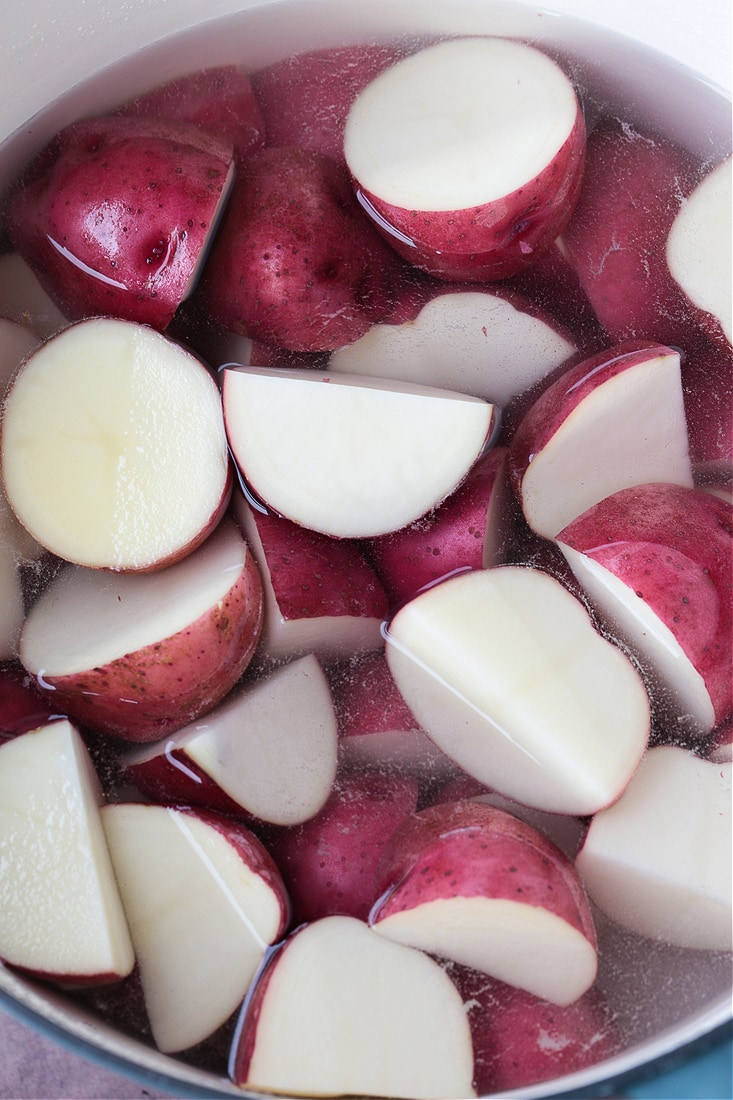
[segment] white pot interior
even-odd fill
[[[694,7],[678,3],[658,36],[653,4],[642,14],[638,5],[618,5],[617,24],[630,29],[639,18],[642,36],[666,49],[668,56],[555,11],[541,13],[526,3],[488,0],[373,0],[357,4],[336,0],[220,0],[202,6],[198,0],[135,0],[111,6],[104,2],[56,5],[52,23],[44,13],[44,0],[4,7],[0,23],[4,27],[3,136],[9,138],[0,148],[0,183],[8,181],[26,157],[64,124],[84,114],[99,113],[121,99],[192,68],[234,61],[253,68],[305,47],[403,33],[494,33],[538,39],[569,62],[580,86],[593,89],[593,95],[713,162],[725,155],[730,145],[730,103],[716,86],[726,71],[726,3]],[[555,1083],[526,1088],[513,1095],[529,1098],[590,1086],[690,1042],[725,1022],[731,1014],[729,958],[640,943],[616,931],[608,932],[610,962],[604,980],[614,1004],[635,1035],[634,1047],[612,1062]],[[64,997],[0,969],[0,1002],[24,1019],[83,1050],[176,1095],[244,1095],[223,1077],[215,1077],[148,1049],[85,1014]],[[558,2],[552,7],[609,20],[605,4]],[[680,63],[686,58],[698,70],[706,57],[713,77],[686,72]]]

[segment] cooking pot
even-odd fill
[[[730,149],[730,12],[727,0],[709,0],[694,6],[687,0],[557,0],[542,10],[523,0],[235,0],[88,0],[27,0],[3,6],[0,16],[3,65],[0,71],[0,183],[5,184],[28,156],[64,124],[81,115],[102,110],[150,85],[197,67],[234,60],[254,68],[302,48],[402,32],[511,34],[546,42],[568,59],[576,76],[601,89],[611,105],[689,147],[694,154],[720,160]],[[730,1052],[726,1029],[731,1016],[731,960],[649,944],[629,944],[619,935],[609,986],[612,1001],[632,1029],[634,1045],[612,1060],[572,1076],[515,1091],[516,1098],[615,1095],[654,1065],[654,1074],[669,1073],[668,1058],[699,1057],[698,1044],[715,1042],[724,1059]],[[89,1015],[67,997],[0,968],[0,1006],[27,1023],[98,1061],[176,1096],[243,1096],[223,1076],[217,1077],[145,1047]],[[672,1077],[664,1077],[670,1088],[654,1095],[676,1096]]]

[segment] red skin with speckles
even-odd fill
[[[276,656],[313,651],[332,658],[381,647],[379,624],[388,614],[388,601],[378,577],[356,541],[345,539],[334,539],[249,505],[243,494],[235,494],[233,511],[258,561],[265,587],[266,614],[263,632],[263,650]]]
[[[188,74],[167,84],[157,86],[124,106],[119,113],[124,116],[157,118],[192,124],[231,143],[239,160],[263,145],[265,138],[265,123],[249,77],[235,65],[212,68]]]
[[[247,159],[247,171],[239,176],[207,262],[198,297],[209,317],[230,331],[295,352],[329,351],[356,340],[389,311],[398,269],[396,258],[357,208],[344,168],[327,156],[290,147],[263,148]]]
[[[638,594],[676,638],[691,663],[702,676],[714,709],[716,724],[724,721],[733,711],[732,689],[733,663],[730,641],[733,630],[732,572],[733,566],[733,520],[726,502],[707,492],[664,483],[653,483],[619,491],[583,513],[560,533],[557,540],[593,559]]]
[[[733,475],[733,348],[718,346],[704,337],[690,342],[682,361],[681,374],[691,460],[696,480],[705,483],[729,480]]]
[[[696,329],[693,312],[668,270],[666,259],[666,238],[686,195],[692,192],[698,173],[689,154],[673,144],[648,135],[616,119],[603,119],[588,137],[583,188],[571,220],[562,235],[563,249],[611,342],[635,338],[652,340],[684,347],[691,331]]]
[[[13,666],[7,665],[0,668],[0,743],[22,733],[35,729],[44,724],[59,711],[53,709],[53,701],[43,696],[28,673]]]
[[[371,913],[370,921],[375,924],[389,916],[441,898],[470,897],[501,898],[548,909],[578,930],[595,946],[596,938],[592,916],[584,889],[570,860],[539,832],[523,821],[504,811],[483,803],[461,801],[433,805],[410,817],[392,837],[382,855],[377,883],[381,898]]]
[[[327,803],[319,813],[303,824],[280,830],[268,840],[268,846],[280,870],[291,898],[294,922],[309,921],[330,915],[346,915],[365,920],[378,894],[376,883],[377,868],[383,847],[397,827],[417,808],[418,786],[415,777],[364,772],[344,776],[339,779]]]
[[[343,135],[345,122],[350,106],[365,86],[381,72],[400,58],[401,53],[392,46],[378,45],[359,45],[310,51],[277,62],[252,75],[252,84],[264,116],[268,146],[296,146],[343,160]]]
[[[478,1095],[507,1091],[581,1070],[609,1058],[623,1049],[623,1037],[602,995],[593,989],[570,1005],[561,1007],[473,970],[455,965],[448,971],[466,1001],[474,1050],[475,1087]]]
[[[83,121],[66,128],[37,156],[20,179],[10,203],[8,221],[12,243],[37,276],[47,293],[70,320],[105,314],[146,324],[163,331],[192,287],[230,181],[234,158],[231,143],[185,124],[144,118],[109,117]]]
[[[398,254],[419,269],[439,278],[460,281],[489,281],[508,278],[528,268],[536,256],[551,245],[567,224],[580,195],[584,164],[586,135],[583,115],[579,109],[570,134],[549,165],[523,187],[500,199],[471,208],[448,211],[411,210],[389,204],[370,192],[359,189],[360,201]]]
[[[505,561],[514,519],[513,503],[508,488],[506,464],[507,447],[495,447],[475,465],[459,488],[429,515],[393,533],[370,541],[368,551],[394,607],[413,596],[422,588],[459,570],[480,569],[501,564]]]
[[[56,708],[93,729],[135,742],[156,740],[194,720],[214,707],[238,681],[250,662],[260,636],[263,614],[262,584],[258,568],[251,554],[247,550],[242,569],[225,598],[178,633],[128,654],[103,666],[76,674],[44,678],[41,684]]]

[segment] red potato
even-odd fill
[[[381,583],[356,543],[345,539],[336,540],[263,510],[251,503],[242,492],[234,494],[234,514],[251,547],[261,572],[265,595],[265,619],[260,651],[263,656],[276,659],[312,652],[328,659],[376,649],[382,646],[380,626],[389,608]]]
[[[72,320],[94,315],[111,315],[165,329],[182,301],[191,293],[233,180],[232,145],[185,124],[142,118],[109,117],[78,122],[62,131],[25,170],[10,201],[8,224],[13,247],[23,256],[52,300]]]
[[[148,1047],[155,1046],[146,1010],[139,970],[137,966],[127,978],[108,986],[96,986],[78,991],[75,995],[82,1007],[92,1011],[96,1017],[126,1036],[140,1040]],[[201,1070],[207,1070],[220,1076],[222,1067],[226,1066],[237,1016],[236,1011],[225,1023],[200,1043],[186,1050],[185,1061]]]
[[[391,320],[374,326],[357,341],[333,352],[329,359],[329,370],[397,379],[469,393],[504,407],[516,397],[568,361],[579,350],[572,339],[558,324],[515,293],[480,289],[448,289],[439,284],[425,304],[398,325]]]
[[[592,986],[597,972],[596,935],[589,903],[573,864],[538,831],[512,815],[483,802],[440,803],[409,817],[389,840],[383,854],[378,876],[381,896],[369,915],[370,926],[387,938],[469,966],[562,1006],[572,1003]]]
[[[223,373],[223,402],[226,430],[232,455],[249,489],[270,509],[293,522],[336,538],[368,538],[390,532],[418,519],[456,489],[489,442],[496,413],[491,403],[455,392],[381,379],[319,371],[258,368],[227,368]]]
[[[258,564],[264,591],[264,622],[259,654],[276,660],[312,652],[324,659],[332,659],[382,648],[381,624],[388,613],[388,602],[379,579],[355,541],[332,539],[251,505],[243,493],[236,491],[233,500],[234,514]]]
[[[509,462],[510,478],[527,523],[535,532],[550,540],[579,514],[613,492],[637,484],[654,481],[668,481],[689,487],[693,485],[678,351],[645,341],[632,341],[604,351],[563,372],[523,416],[511,443]]]
[[[703,484],[729,480],[733,475],[733,350],[718,346],[704,337],[691,343],[682,364],[682,380],[691,460],[696,481]]]
[[[227,365],[308,368],[323,366],[325,356],[321,353],[295,352],[234,332],[229,331],[204,316],[198,302],[183,305],[166,334],[195,350],[206,362],[218,370]]]
[[[0,957],[4,962],[44,979],[76,984],[108,983],[131,973],[134,955],[100,820],[101,790],[88,753],[78,731],[66,720],[58,720],[20,734],[0,745],[0,907],[3,917],[0,927]]]
[[[0,665],[0,743],[27,731],[35,729],[44,724],[53,717],[61,717],[54,710],[50,700],[43,696],[30,676],[15,665]]]
[[[25,562],[36,562],[42,554],[42,549],[17,520],[8,503],[4,492],[0,486],[0,660],[9,660],[17,657],[17,645],[25,614],[25,594],[20,566]],[[38,338],[26,325],[0,316],[0,400],[4,397],[8,384],[24,358],[34,350],[38,343]]]
[[[295,148],[267,148],[247,157],[247,171],[239,176],[231,195],[220,231],[210,253],[197,298],[210,318],[225,328],[292,351],[328,351],[357,339],[388,311],[397,264],[392,253],[361,214],[350,191],[345,171],[328,157]]]
[[[479,1095],[499,1094],[589,1068],[623,1051],[623,1038],[604,999],[593,989],[568,1006],[558,1006],[524,991],[465,968],[451,967],[449,974],[456,983],[467,1006],[474,1050],[476,1088]]]
[[[347,46],[309,51],[278,61],[252,75],[252,83],[265,123],[268,146],[294,146],[343,160],[343,132],[348,111],[355,98],[376,75],[399,59],[400,54],[394,47],[380,44]]]
[[[529,266],[535,253],[550,245],[565,225],[578,198],[583,170],[586,125],[571,81],[549,57],[532,47],[505,38],[452,39],[426,48],[397,63],[370,83],[349,111],[344,138],[345,158],[355,181],[361,204],[398,253],[416,266],[438,277],[476,281],[505,278]]]
[[[56,576],[25,620],[20,643],[20,660],[57,708],[97,730],[133,741],[153,741],[187,724],[214,707],[239,679],[253,656],[262,624],[262,587],[258,569],[235,524],[225,521],[196,552],[165,570],[143,575],[113,575],[69,565]]]
[[[588,356],[602,349],[608,342],[592,306],[582,286],[576,270],[568,258],[561,235],[539,254],[533,257],[530,266],[506,282],[507,287],[517,291],[535,304],[538,309],[545,311],[572,334],[583,355]]]
[[[705,950],[730,951],[733,944],[733,883],[731,879],[731,781],[733,764],[704,760],[677,746],[657,746],[648,752],[637,773],[617,803],[594,816],[575,863],[592,900],[610,919],[638,934],[682,947]]]
[[[473,1097],[473,1056],[469,1026],[461,997],[438,963],[422,953],[385,940],[355,918],[334,916],[300,927],[270,958],[244,1008],[233,1049],[231,1071],[235,1085],[253,1090],[288,1094],[382,1096],[427,1100]]]
[[[399,692],[390,672],[382,651],[346,661],[332,668],[329,673],[338,720],[340,740],[339,761],[345,770],[366,768],[393,769],[402,774],[412,774],[420,778],[430,779],[455,772],[455,766],[419,727]]]
[[[57,332],[67,324],[68,320],[44,290],[37,277],[22,257],[16,252],[8,252],[0,256],[0,299],[3,316],[30,329],[39,340],[47,338]]]
[[[267,845],[281,871],[292,903],[294,924],[339,914],[366,920],[377,897],[377,870],[383,848],[393,833],[417,807],[418,783],[414,776],[375,772],[355,772],[340,776],[324,807],[307,822],[268,835]]]
[[[496,446],[476,463],[458,489],[428,515],[395,532],[370,541],[368,552],[394,607],[414,595],[422,588],[460,570],[486,568],[502,564],[506,561],[516,514],[516,506],[509,486],[507,468],[508,448]]]
[[[666,258],[670,273],[695,311],[701,327],[722,347],[730,351],[733,340],[733,286],[730,242],[733,201],[732,182],[733,159],[729,156],[708,173],[687,198],[674,220],[667,239]]]
[[[709,493],[661,482],[629,488],[611,495],[581,515],[558,534],[558,543],[590,600],[612,634],[621,636],[659,690],[661,709],[672,711],[676,727],[686,727],[696,734],[706,734],[733,712],[733,678],[731,580],[733,556],[733,518],[729,506]]]
[[[687,151],[614,118],[602,120],[588,137],[582,193],[571,219],[561,236],[563,250],[571,262],[605,332],[612,342],[638,338],[684,347],[694,322],[683,296],[668,269],[665,252],[667,236],[686,196],[693,190],[699,172]]]
[[[261,843],[245,827],[224,817],[185,807],[119,803],[102,808],[102,821],[138,963],[145,1003],[155,1044],[164,1052],[182,1051],[200,1043],[224,1024],[241,1003],[270,944],[276,942],[287,926],[290,908],[281,877]]]
[[[126,117],[142,117],[191,124],[230,143],[239,161],[263,145],[265,140],[265,123],[249,77],[235,65],[216,67],[186,74],[170,82],[155,87],[123,106],[118,113]]]
[[[274,670],[268,676],[235,690],[214,710],[161,741],[130,753],[120,760],[124,778],[156,801],[188,803],[273,825],[290,826],[309,819],[320,810],[331,792],[337,765],[337,723],[328,683],[314,655],[309,655]]]
[[[228,505],[232,479],[218,389],[200,359],[148,326],[109,318],[95,318],[69,326],[30,355],[13,380],[4,403],[1,444],[2,475],[8,500],[17,517],[40,544],[58,556],[86,567],[128,571],[150,571],[172,563],[194,550],[215,527]]]
[[[569,858],[574,859],[586,830],[586,819],[579,817],[545,812],[524,805],[494,792],[473,792],[461,797],[468,797],[473,801],[493,806],[517,817],[539,832]]]
[[[538,809],[577,816],[590,814],[615,800],[631,778],[646,747],[650,726],[649,699],[638,671],[622,651],[597,632],[583,604],[550,575],[524,567],[506,566],[461,574],[423,591],[399,609],[387,626],[387,660],[398,687],[421,727],[465,772],[505,796]]]

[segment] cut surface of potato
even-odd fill
[[[2,426],[2,473],[9,502],[19,519],[41,544],[59,556],[82,565],[123,570],[145,570],[174,559],[198,542],[218,514],[228,486],[228,460],[217,386],[201,362],[184,349],[145,326],[102,317],[70,326],[31,355],[9,390]]]

